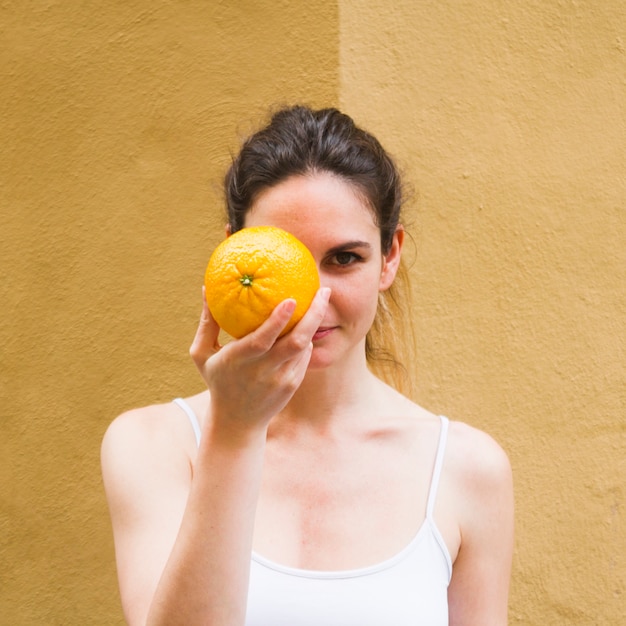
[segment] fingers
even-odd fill
[[[196,365],[200,366],[205,363],[208,358],[219,350],[220,346],[218,341],[219,333],[219,327],[213,318],[206,303],[205,290],[203,286],[203,308],[199,324],[192,344],[189,350],[190,354]]]
[[[330,294],[330,288],[321,288],[317,293],[305,315],[291,331],[279,339],[280,334],[290,319],[297,303],[291,299],[283,301],[275,308],[270,317],[261,327],[241,340],[254,356],[259,356],[270,350],[277,342],[286,347],[280,351],[283,358],[290,358],[291,355],[306,349],[323,318],[325,314]]]
[[[322,288],[318,292],[307,312],[296,326],[288,333],[278,341],[276,350],[280,356],[282,363],[281,368],[288,368],[292,386],[294,390],[299,386],[305,375],[313,350],[313,336],[320,326],[325,315],[331,291],[329,288]]]
[[[218,342],[219,328],[205,304],[198,330],[190,351],[193,358],[209,388],[216,403],[227,408],[230,415],[241,416],[252,422],[256,419],[267,421],[285,406],[300,385],[306,373],[313,351],[313,336],[319,327],[325,315],[330,293],[330,289],[320,289],[305,315],[293,329],[279,338],[281,333],[293,315],[296,304],[292,298],[280,303],[265,322],[256,330],[241,338],[230,342],[220,350]],[[242,381],[246,381],[245,389],[242,393]]]
[[[271,333],[266,334],[262,332],[254,338],[258,351],[267,351],[276,343],[275,354],[279,362],[289,359],[308,348],[315,333],[319,327],[324,317],[330,296],[330,289],[326,287],[317,292],[308,310],[292,330],[282,337],[278,338],[280,333],[290,319],[281,317],[281,311],[276,311],[276,323]],[[267,330],[262,326],[260,330]]]
[[[325,315],[331,292],[331,288],[325,287],[319,289],[314,299],[309,308],[301,320],[293,329],[290,334],[297,334],[301,333],[310,340],[319,327]]]
[[[282,337],[279,336],[291,318],[296,307],[296,300],[287,298],[276,306],[269,317],[258,329],[239,339],[228,344],[229,354],[233,356],[237,355],[246,359],[255,359],[264,356],[272,350],[275,366],[310,349],[311,340],[324,317],[330,295],[330,288],[321,288],[317,293],[305,315],[291,331]],[[218,341],[219,327],[212,317],[205,301],[202,317],[190,352],[196,363],[203,363],[220,349]]]
[[[283,301],[276,306],[267,320],[256,330],[240,339],[238,343],[246,350],[251,357],[255,357],[260,356],[269,350],[274,345],[280,334],[291,318],[296,307],[296,301],[293,299],[288,299]]]

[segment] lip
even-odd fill
[[[317,341],[323,339],[335,330],[335,327],[319,327],[317,331],[314,334],[312,338],[313,341]]]

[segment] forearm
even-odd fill
[[[312,338],[324,316],[330,293],[330,289],[320,289],[313,303],[303,318],[291,332],[279,339],[279,335],[293,314],[296,304],[294,299],[285,300],[275,308],[270,317],[258,330],[218,348],[219,328],[211,316],[205,300],[201,319],[190,353],[210,391],[209,414],[205,422],[190,489],[179,532],[151,602],[147,623],[153,626],[178,625],[244,626],[255,511],[260,489],[266,435],[269,422],[289,402],[305,375],[312,350]]]
[[[165,624],[191,626],[198,624],[217,626],[238,626],[244,624],[255,511],[259,493],[266,433],[261,429],[241,436],[208,426],[203,433],[188,501],[177,539],[158,586],[151,606],[147,623],[153,626]]]

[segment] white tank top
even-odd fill
[[[425,520],[411,542],[395,556],[373,566],[345,571],[322,571],[291,568],[271,561],[254,552],[251,561],[246,626],[448,626],[447,589],[452,575],[452,563],[447,547],[433,519],[433,512],[445,450],[448,426],[448,419],[441,416],[441,432],[429,492]],[[181,399],[175,399],[176,403],[187,413],[199,443],[200,431],[197,418],[190,407]]]

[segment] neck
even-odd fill
[[[302,384],[287,406],[271,423],[271,431],[281,432],[295,428],[299,431],[306,430],[327,435],[345,426],[350,427],[352,423],[365,424],[364,416],[374,412],[380,392],[380,386],[384,384],[371,373],[364,358],[358,363],[353,363],[348,366],[343,362],[340,366],[309,370]]]

